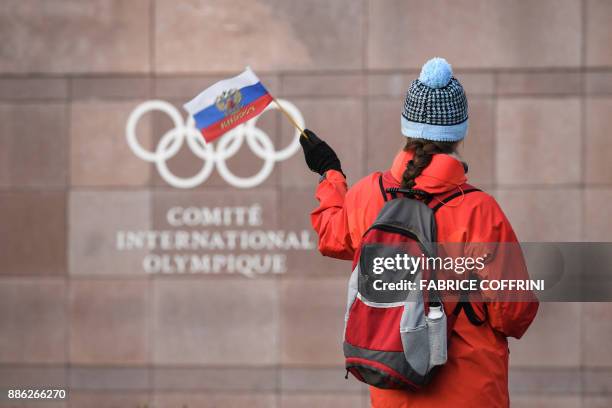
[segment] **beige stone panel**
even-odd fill
[[[282,367],[280,371],[280,391],[288,393],[319,393],[323,394],[332,393],[343,393],[350,392],[356,395],[369,390],[367,385],[352,378],[347,381],[341,373],[345,373],[344,364],[342,361],[340,364],[305,368],[306,367]],[[341,355],[341,343],[339,343],[340,353]]]
[[[541,241],[546,242],[564,242],[581,239],[581,214],[583,206],[583,199],[582,192],[576,188],[560,189],[536,188],[534,189],[499,189],[496,197],[502,209],[508,218],[520,241],[527,242]]]
[[[75,72],[80,73],[105,72],[145,72],[150,69],[149,62],[149,15],[150,3],[145,0],[97,0],[84,2],[77,0],[65,0],[50,2],[31,0],[10,0],[4,2],[0,14],[0,24],[4,40],[3,50],[0,54],[0,72],[7,73],[39,72],[52,73]]]
[[[586,0],[586,15],[585,19],[586,23],[586,63],[590,66],[608,66],[612,65],[612,54],[610,51],[610,43],[612,43],[612,29],[609,22],[612,18],[612,4],[606,0]]]
[[[126,139],[126,129],[128,118],[132,111],[137,106],[138,102],[85,101],[86,102],[74,102],[71,107],[71,125],[70,129],[71,147],[71,185],[76,186],[140,186],[148,184],[152,165],[136,156],[130,148]],[[151,151],[155,148],[151,142],[151,115],[142,116],[136,127],[136,137],[142,148]]]
[[[0,362],[7,364],[63,364],[66,360],[65,346],[66,342],[66,325],[65,298],[66,294],[65,281],[61,279],[3,278],[0,284],[0,335]],[[41,377],[31,373],[15,377],[12,372],[13,380],[24,386],[30,381],[35,382]],[[49,378],[45,377],[45,380],[57,379],[57,375],[53,375]]]
[[[63,187],[66,183],[67,171],[67,141],[66,132],[67,112],[64,103],[21,103],[19,104],[0,104],[0,185],[8,187]]]
[[[402,149],[405,144],[405,138],[401,133],[400,123],[403,103],[402,101],[403,97],[398,96],[391,99],[369,99],[367,103],[367,134],[365,135],[366,163],[366,172],[369,173],[376,171],[385,171],[390,168],[396,154]]]
[[[409,73],[398,72],[392,73],[371,73],[366,76],[366,87],[367,95],[372,96],[389,96],[396,97],[400,104],[400,110],[403,105],[402,100],[410,86],[411,82],[418,77],[419,73],[418,71],[412,71]]]
[[[363,104],[360,99],[346,98],[306,99],[295,98],[291,100],[302,113],[307,127],[316,133],[319,138],[327,142],[337,154],[341,162],[342,169],[347,176],[350,184],[364,176],[365,145],[364,138],[364,117]],[[280,175],[281,185],[285,187],[313,187],[317,184],[319,175],[309,170],[305,162],[301,147],[295,154],[285,161],[278,164],[278,171]],[[279,146],[287,146],[294,135],[294,127],[284,118],[282,119]]]
[[[148,366],[112,365],[113,366],[93,365],[73,365],[69,369],[69,381],[71,390],[78,391],[119,392],[126,391],[146,391],[149,387],[149,370]]]
[[[612,98],[605,97],[603,98],[588,98],[586,102],[586,156],[585,160],[586,182],[594,184],[612,184],[612,162],[610,159],[610,152],[612,149],[612,138],[610,133],[610,129],[612,125]]]
[[[258,187],[259,188],[242,190],[232,188],[182,191],[178,190],[157,191],[153,192],[153,224],[156,229],[207,230],[221,229],[226,230],[278,229],[278,193],[275,189]],[[237,212],[227,213],[225,217],[219,212],[215,213],[214,209],[234,208],[239,207],[246,211],[239,214]],[[250,208],[255,209],[257,205],[257,213],[250,214],[245,209]],[[208,208],[212,215],[208,216],[201,208]]]
[[[64,408],[68,407],[68,402],[40,402],[36,401],[35,405],[29,405],[25,402],[20,405],[17,405],[13,402],[0,402],[0,408],[13,408],[20,407],[18,408],[24,407],[28,408],[33,406],[43,408]]]
[[[71,281],[70,290],[70,362],[75,364],[122,365],[140,365],[149,362],[147,315],[148,309],[148,282],[144,280],[91,280],[80,279]]]
[[[284,276],[291,278],[300,277],[304,279],[336,276],[348,279],[352,269],[350,261],[340,260],[324,256],[318,251],[319,238],[311,223],[310,213],[319,206],[315,196],[315,185],[298,189],[288,188],[283,189],[281,193],[279,217],[279,224],[283,229],[300,232],[307,231],[312,249],[287,250],[287,272]]]
[[[585,394],[598,394],[609,395],[612,390],[612,369],[609,367],[601,367],[585,368],[583,376],[584,376],[584,388]],[[606,307],[603,303],[601,303],[597,306]]]
[[[2,262],[0,273],[4,275],[62,275],[66,273],[66,197],[63,191],[23,191],[19,192],[0,192],[0,258]]]
[[[230,392],[220,393],[208,392],[182,393],[160,392],[153,395],[154,406],[166,408],[182,408],[186,407],[213,408],[221,407],[226,408],[241,408],[245,407],[254,408],[277,408],[275,393],[246,393]]]
[[[357,74],[319,74],[315,75],[309,74],[290,74],[282,77],[282,96],[307,96],[330,97],[330,96],[343,97],[353,96],[357,97],[364,94],[364,76]]]
[[[370,408],[371,406],[371,401],[370,394],[369,390],[363,390],[361,394],[361,403],[360,407],[363,408]]]
[[[597,71],[593,72],[588,72],[585,74],[586,90],[587,94],[597,95],[600,94],[605,94],[607,95],[612,94],[612,72],[606,71]]]
[[[101,408],[134,407],[146,407],[150,400],[147,392],[139,392],[119,393],[115,391],[111,392],[89,392],[78,391],[70,393],[70,408],[88,408],[92,407]]]
[[[367,67],[376,69],[407,68],[418,68],[427,60],[435,56],[443,56],[457,68],[462,67],[494,68],[501,67],[551,67],[578,66],[580,62],[581,26],[581,3],[573,0],[547,0],[535,2],[527,0],[509,2],[502,0],[466,0],[449,2],[439,0],[430,2],[394,0],[369,2]],[[431,34],[435,26],[435,35]]]
[[[362,406],[362,397],[357,393],[344,394],[338,393],[297,393],[295,394],[281,394],[279,401],[279,408],[306,408],[316,406],[320,408],[357,408]]]
[[[202,391],[224,392],[233,391],[258,393],[263,392],[271,392],[277,389],[277,380],[278,372],[277,367],[222,367],[187,367],[156,367],[153,371],[152,386],[154,391],[162,393],[169,390],[185,392]]]
[[[607,408],[612,406],[612,397],[604,395],[599,396],[587,395],[583,397],[582,404],[581,408]]]
[[[17,366],[8,364],[0,366],[0,385],[5,389],[16,386],[25,388],[46,387],[53,387],[64,388],[67,384],[66,376],[67,368],[65,364],[39,365],[24,365]]]
[[[373,96],[398,96],[404,98],[412,82],[419,77],[420,70],[412,70],[408,73],[372,73],[367,76],[366,90],[368,95]],[[468,72],[454,71],[453,75],[460,81],[468,98],[475,95],[493,95],[495,87],[494,73],[477,72]],[[404,107],[402,103],[399,107]]]
[[[151,83],[152,81],[149,77],[139,76],[105,76],[103,77],[78,77],[73,79],[71,83],[71,95],[73,99],[146,99],[150,96],[152,87]]]
[[[2,78],[0,81],[0,99],[7,100],[50,100],[65,99],[68,95],[68,80],[63,78]]]
[[[348,279],[289,279],[281,281],[281,363],[288,365],[311,366],[330,366],[341,365],[343,361],[342,348],[342,332],[344,324],[344,315],[346,307],[346,293]]]
[[[156,3],[155,27],[155,67],[158,72],[204,72],[239,71],[249,64],[255,71],[278,70],[310,70],[358,68],[362,66],[363,3],[347,0],[329,2],[322,0],[294,1],[215,1],[191,0],[178,7],[174,1],[163,0]]]
[[[580,365],[581,355],[582,334],[579,323],[583,311],[581,303],[542,302],[540,306],[536,318],[524,336],[519,340],[509,338],[510,358],[510,367],[576,367]],[[574,322],[574,324],[567,324],[567,322]]]
[[[227,79],[229,75],[214,74],[208,75],[180,75],[174,76],[170,74],[169,75],[159,76],[154,81],[155,96],[167,100],[169,99],[184,103],[196,96],[206,88],[223,79]]]
[[[471,96],[477,95],[484,96],[492,95],[495,90],[495,75],[491,72],[464,72],[455,70],[454,75],[461,83],[467,96],[469,101]]]
[[[459,154],[468,165],[468,182],[484,188],[494,183],[495,155],[495,126],[494,122],[495,104],[491,98],[486,98],[477,97],[469,99],[469,126],[467,134],[465,138],[459,145]]]
[[[612,367],[612,353],[607,346],[612,338],[612,323],[609,318],[612,312],[612,303],[603,303],[586,303],[582,306],[583,310],[583,328],[582,361],[584,365],[591,367]],[[612,375],[607,377],[612,380]]]
[[[9,137],[5,129],[0,134],[0,186],[5,188],[11,186],[11,173],[10,152],[12,141]]]
[[[585,206],[584,215],[585,213],[584,237],[586,241],[591,241],[612,242],[612,221],[610,213],[607,209],[612,201],[612,188],[587,188],[585,192]]]
[[[582,161],[581,155],[580,102],[578,98],[514,98],[497,100],[496,144],[497,156],[497,175],[499,184],[527,185],[532,184],[570,184],[580,182]]]
[[[560,395],[578,395],[583,392],[582,377],[579,367],[526,367],[512,367],[509,372],[509,388],[511,396],[521,396]]]
[[[150,230],[150,193],[143,191],[72,191],[70,197],[69,240],[70,238],[69,269],[71,275],[144,275],[142,260],[148,252],[147,247],[129,249],[123,245],[121,235],[129,231],[136,232]]]
[[[172,279],[167,278],[154,280],[154,299],[152,336],[153,340],[154,360],[155,364],[184,365],[251,366],[275,364],[278,360],[278,291],[276,281],[267,279],[250,279],[212,280],[194,278]]]
[[[233,74],[187,75],[169,75],[156,76],[154,83],[154,90],[155,96],[163,99],[176,100],[181,104],[194,97],[208,87],[221,80],[226,79]],[[279,96],[280,86],[280,81],[279,76],[271,73],[256,73],[264,87],[273,95]]]
[[[544,396],[540,395],[535,395],[525,396],[519,395],[521,396],[511,396],[511,406],[514,408],[581,408],[581,397],[572,395],[568,396],[552,396],[548,395]]]
[[[497,75],[496,88],[498,95],[576,95],[580,93],[582,89],[582,75],[578,72],[501,72]]]

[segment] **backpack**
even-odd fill
[[[436,229],[435,212],[445,204],[460,196],[479,190],[467,184],[439,196],[432,196],[424,191],[398,188],[384,189],[381,173],[379,183],[385,203],[374,222],[363,235],[360,247],[355,254],[353,268],[348,287],[348,295],[343,342],[347,379],[349,372],[360,381],[379,388],[411,390],[419,390],[429,382],[437,367],[445,364],[447,357],[447,333],[451,332],[458,315],[463,308],[470,321],[477,325],[484,324],[475,314],[469,302],[459,302],[452,313],[447,314],[438,293],[434,291],[422,291],[418,288],[411,290],[374,290],[386,284],[401,288],[403,282],[435,279],[434,271],[421,268],[410,271],[406,269],[382,269],[380,259],[403,257],[406,253],[409,257],[436,256]]]

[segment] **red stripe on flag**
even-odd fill
[[[227,116],[212,125],[202,129],[201,132],[207,142],[210,143],[228,131],[260,114],[273,99],[270,94],[265,94],[239,110],[233,114]]]

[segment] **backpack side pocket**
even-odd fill
[[[430,357],[430,350],[428,328],[424,313],[423,299],[420,291],[414,291],[410,293],[409,298],[405,304],[400,326],[400,334],[403,348],[406,360],[417,374],[424,376],[428,373]]]

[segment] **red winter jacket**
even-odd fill
[[[473,326],[462,312],[458,318],[449,339],[448,360],[422,392],[411,392],[370,388],[372,406],[376,408],[417,408],[424,407],[481,408],[509,407],[508,382],[508,336],[521,338],[535,317],[539,303],[535,302],[493,302],[487,304],[488,314],[487,325]],[[380,173],[374,173],[362,179],[348,190],[343,174],[331,169],[317,188],[316,197],[321,205],[311,213],[312,224],[319,236],[319,250],[323,255],[351,261],[364,233],[373,222],[384,203],[378,180]],[[468,243],[517,242],[516,237],[509,222],[493,197],[483,192],[472,192],[456,199],[436,212],[438,241]],[[447,192],[465,183],[467,179],[461,162],[451,155],[439,154],[434,156],[430,164],[416,180],[416,188],[435,194]],[[399,151],[389,172],[383,173],[384,187],[399,186],[407,162],[413,156],[411,152]],[[502,270],[509,259],[495,256],[487,270]],[[484,316],[483,303],[473,303],[474,308],[480,316]]]

